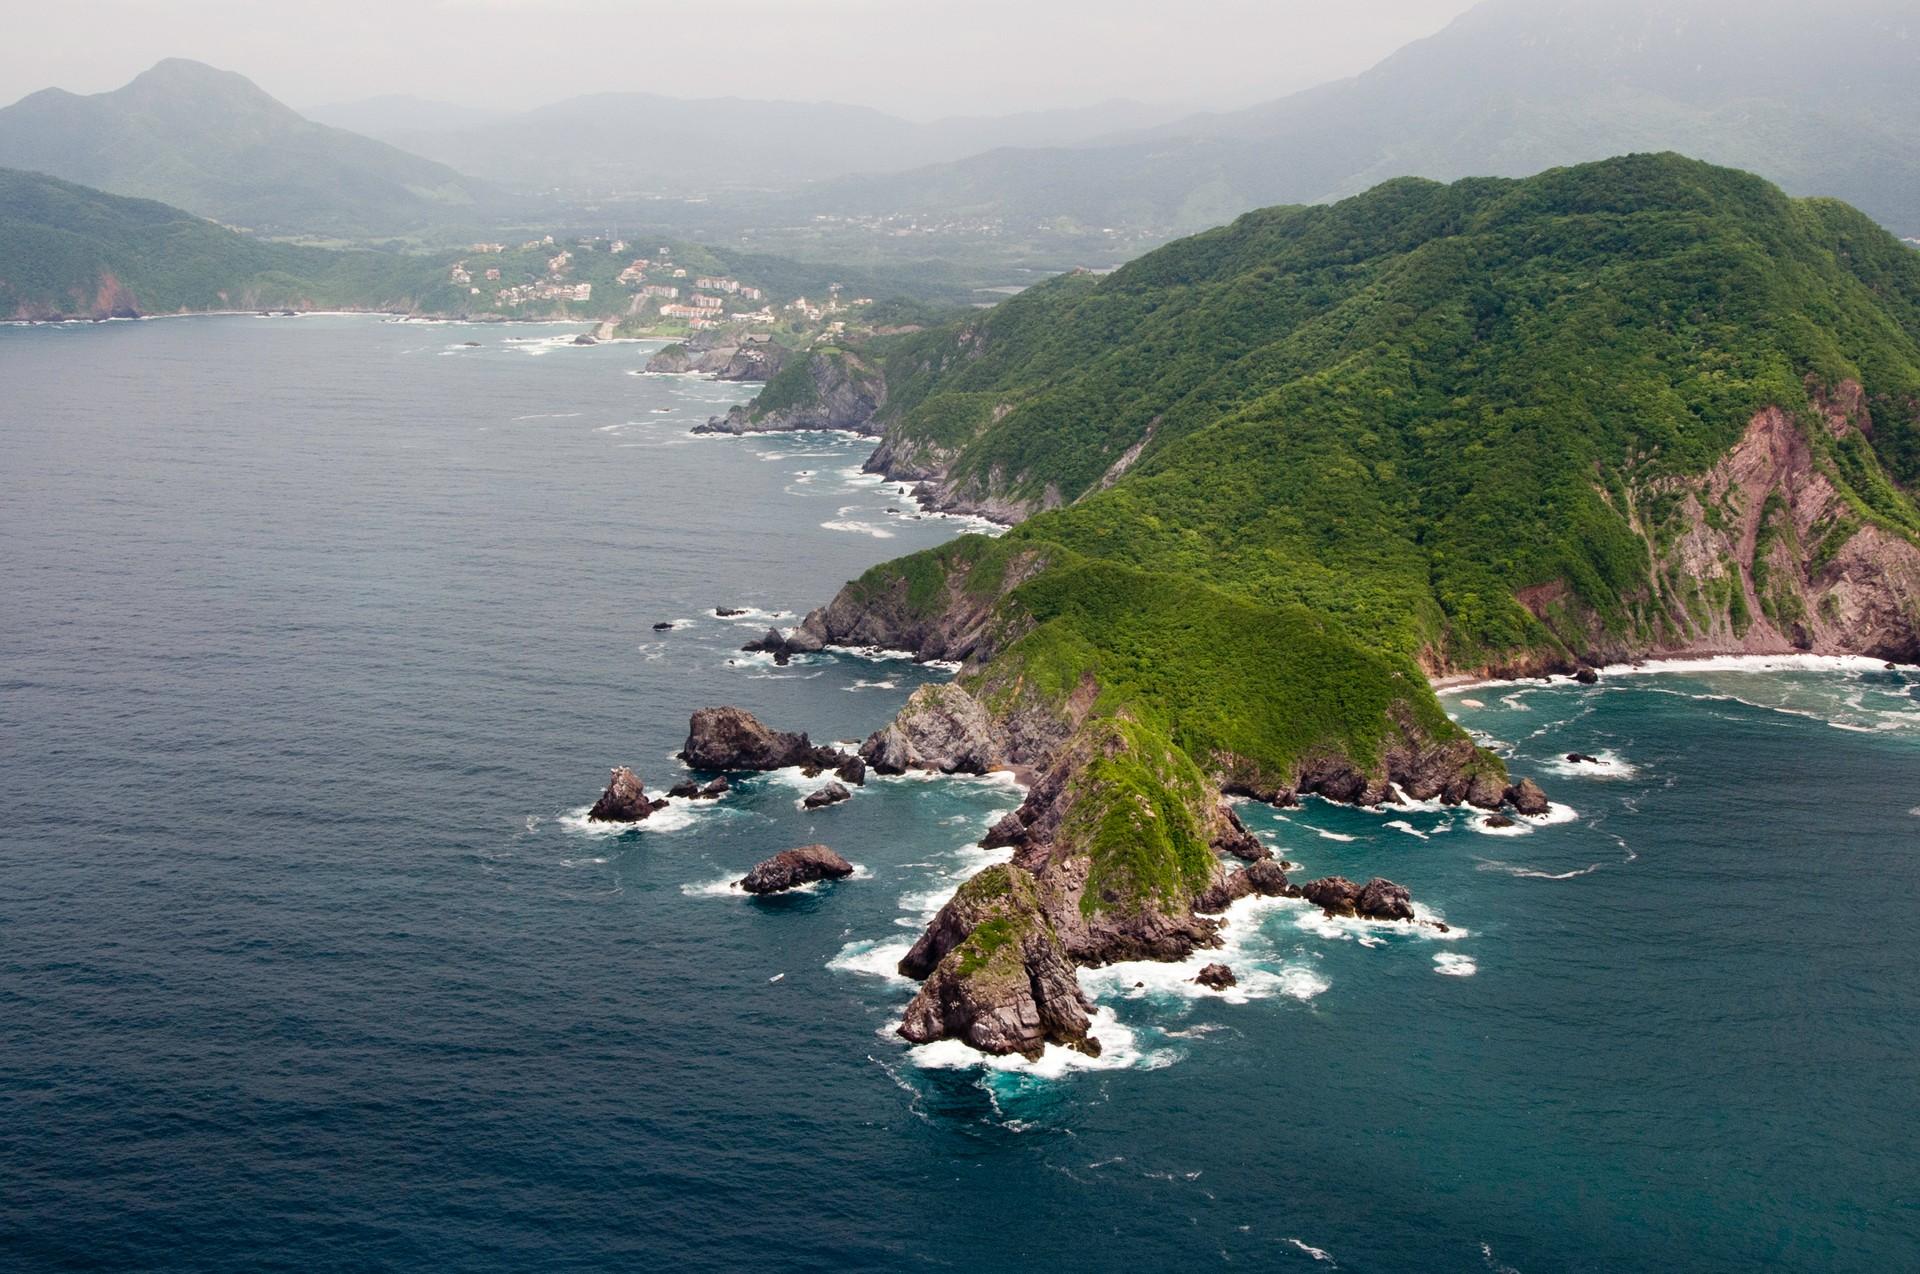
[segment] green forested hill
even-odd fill
[[[1473,743],[1444,713],[1422,672],[1539,673],[1670,651],[1850,652],[1920,663],[1920,512],[1906,490],[1920,475],[1920,258],[1845,205],[1789,199],[1762,179],[1668,155],[1640,155],[1513,180],[1397,181],[1333,206],[1266,210],[1156,252],[1104,278],[1061,278],[969,323],[869,347],[888,388],[877,467],[927,479],[934,504],[1027,516],[1001,539],[968,538],[873,569],[805,620],[800,648],[865,642],[963,662],[958,685],[988,721],[999,758],[1038,775],[1015,817],[989,840],[1018,846],[1012,865],[975,878],[935,920],[901,971],[926,978],[901,1027],[910,1040],[959,1037],[991,1051],[1039,1052],[1033,1021],[1051,1042],[1084,1045],[1085,1019],[1046,1008],[1059,964],[1189,955],[1191,925],[1255,881],[1226,873],[1209,849],[1246,854],[1216,793],[1286,800],[1303,791],[1373,806],[1405,796],[1549,815],[1548,795]],[[913,702],[868,748],[877,763],[922,725]]]
[[[394,234],[429,224],[461,223],[472,218],[483,188],[452,170],[380,142],[308,121],[239,75],[183,59],[167,59],[113,92],[84,96],[50,88],[0,110],[0,166],[35,170],[112,192],[158,199],[205,217],[263,232],[350,236]]]
[[[1398,181],[1330,207],[1268,209],[1155,252],[1104,279],[1072,275],[1033,290],[969,325],[905,338],[886,351],[893,461],[935,471],[947,504],[1039,512],[1009,537],[1203,581],[1267,605],[1306,604],[1368,641],[1444,668],[1684,645],[1714,628],[1666,585],[1657,552],[1684,533],[1685,499],[1673,484],[1705,473],[1770,405],[1804,417],[1857,381],[1860,428],[1808,432],[1814,466],[1837,490],[1832,521],[1798,535],[1865,526],[1911,538],[1920,518],[1901,488],[1920,478],[1920,258],[1860,214],[1834,201],[1793,201],[1759,178],[1671,156],[1634,156],[1516,180]],[[1544,585],[1561,604],[1539,616],[1516,596]]]
[[[163,313],[188,310],[345,307],[406,310],[440,284],[446,271],[442,261],[377,252],[341,252],[271,243],[244,236],[159,202],[119,197],[35,173],[0,169],[0,318],[97,317],[115,313]]]

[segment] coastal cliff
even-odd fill
[[[786,359],[751,405],[733,407],[725,414],[694,427],[693,432],[737,434],[808,430],[835,430],[874,433],[874,420],[886,403],[887,383],[880,370],[855,353],[828,347]]]
[[[913,483],[923,503],[1011,523],[1001,538],[970,537],[872,569],[777,642],[883,647],[962,664],[951,696],[914,702],[862,750],[871,765],[1016,769],[1032,786],[1027,804],[989,836],[1017,857],[937,920],[908,971],[927,980],[902,1029],[913,1039],[955,1036],[996,1052],[1084,1042],[1084,1007],[1061,984],[1058,968],[1121,958],[1178,958],[1208,941],[1207,908],[1256,886],[1222,799],[1435,800],[1537,817],[1549,797],[1463,734],[1433,697],[1429,676],[1591,674],[1591,666],[1671,653],[1815,651],[1920,661],[1920,259],[1853,210],[1674,156],[1633,156],[1512,181],[1397,182],[1329,207],[1266,210],[1155,252],[1105,277],[1064,275],[966,321],[808,360],[806,375],[729,418],[728,427],[817,427],[831,398],[836,426],[880,435],[867,468]],[[1323,881],[1310,897],[1398,912],[1395,889]]]

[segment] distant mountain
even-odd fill
[[[1118,100],[1080,108],[914,122],[868,108],[825,102],[764,101],[739,98],[687,99],[651,93],[605,93],[569,99],[503,118],[461,120],[461,108],[411,99],[381,99],[329,108],[320,116],[475,175],[526,187],[684,195],[743,189],[780,189],[855,172],[893,171],[956,159],[998,146],[1065,146],[1165,123],[1169,110]]]
[[[374,140],[309,121],[236,74],[182,59],[167,59],[116,91],[86,96],[48,88],[0,110],[0,165],[30,169],[117,193],[159,199],[221,222],[271,233],[386,234],[469,216],[482,190],[453,170]]]
[[[1843,197],[1903,234],[1920,233],[1920,24],[1909,0],[1836,0],[1820,6],[1762,0],[1488,0],[1433,37],[1410,45],[1364,74],[1244,111],[1194,117],[1090,149],[999,150],[923,171],[834,182],[806,201],[817,212],[998,216],[1027,223],[1066,218],[1084,225],[1119,225],[1171,235],[1211,225],[1256,206],[1342,198],[1393,176],[1522,175],[1544,167],[1639,151],[1673,150],[1762,173],[1794,193]]]
[[[391,132],[447,132],[491,123],[505,117],[506,112],[477,108],[403,94],[391,94],[309,108],[302,111],[306,118],[320,124],[374,137],[382,137]]]
[[[375,252],[347,252],[263,242],[155,201],[115,196],[35,173],[0,168],[0,319],[92,318],[227,309],[306,308],[408,309],[442,282],[443,261]]]

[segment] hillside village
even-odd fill
[[[478,317],[534,319],[573,318],[613,322],[624,335],[686,335],[727,327],[771,329],[784,323],[815,327],[844,321],[835,317],[871,304],[871,297],[845,298],[841,284],[829,285],[825,299],[817,302],[801,296],[776,304],[761,285],[713,270],[697,248],[691,260],[678,260],[672,246],[660,245],[644,256],[624,239],[612,236],[578,238],[568,246],[547,235],[516,244],[477,242],[448,266],[445,284],[454,303],[446,308]]]

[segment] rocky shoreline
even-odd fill
[[[1409,889],[1379,877],[1359,884],[1338,876],[1297,884],[1232,811],[1235,798],[1293,804],[1309,792],[1337,802],[1374,805],[1433,798],[1521,816],[1546,813],[1547,797],[1529,780],[1493,785],[1475,768],[1473,749],[1405,750],[1388,763],[1393,775],[1379,781],[1355,767],[1322,762],[1304,768],[1296,785],[1265,790],[1194,771],[1190,761],[1126,715],[1090,718],[1072,729],[1043,732],[992,709],[959,681],[921,685],[897,714],[870,734],[853,754],[814,744],[807,734],[772,729],[737,707],[695,711],[681,758],[694,769],[724,774],[794,767],[859,783],[867,773],[975,774],[1014,770],[1030,784],[1021,805],[986,833],[983,847],[1013,849],[1012,860],[976,873],[944,904],[898,967],[920,983],[898,1030],[911,1043],[953,1038],[985,1053],[1036,1056],[1049,1044],[1097,1054],[1090,1006],[1079,987],[1075,970],[1127,960],[1180,961],[1221,944],[1222,912],[1249,896],[1298,898],[1331,914],[1418,925]],[[824,607],[788,633],[773,632],[756,644],[817,651],[883,622],[872,612],[856,617]],[[1138,790],[1166,794],[1153,811],[1132,808]],[[786,879],[786,869],[775,864],[762,879]],[[957,653],[962,641],[942,642],[941,653]]]

